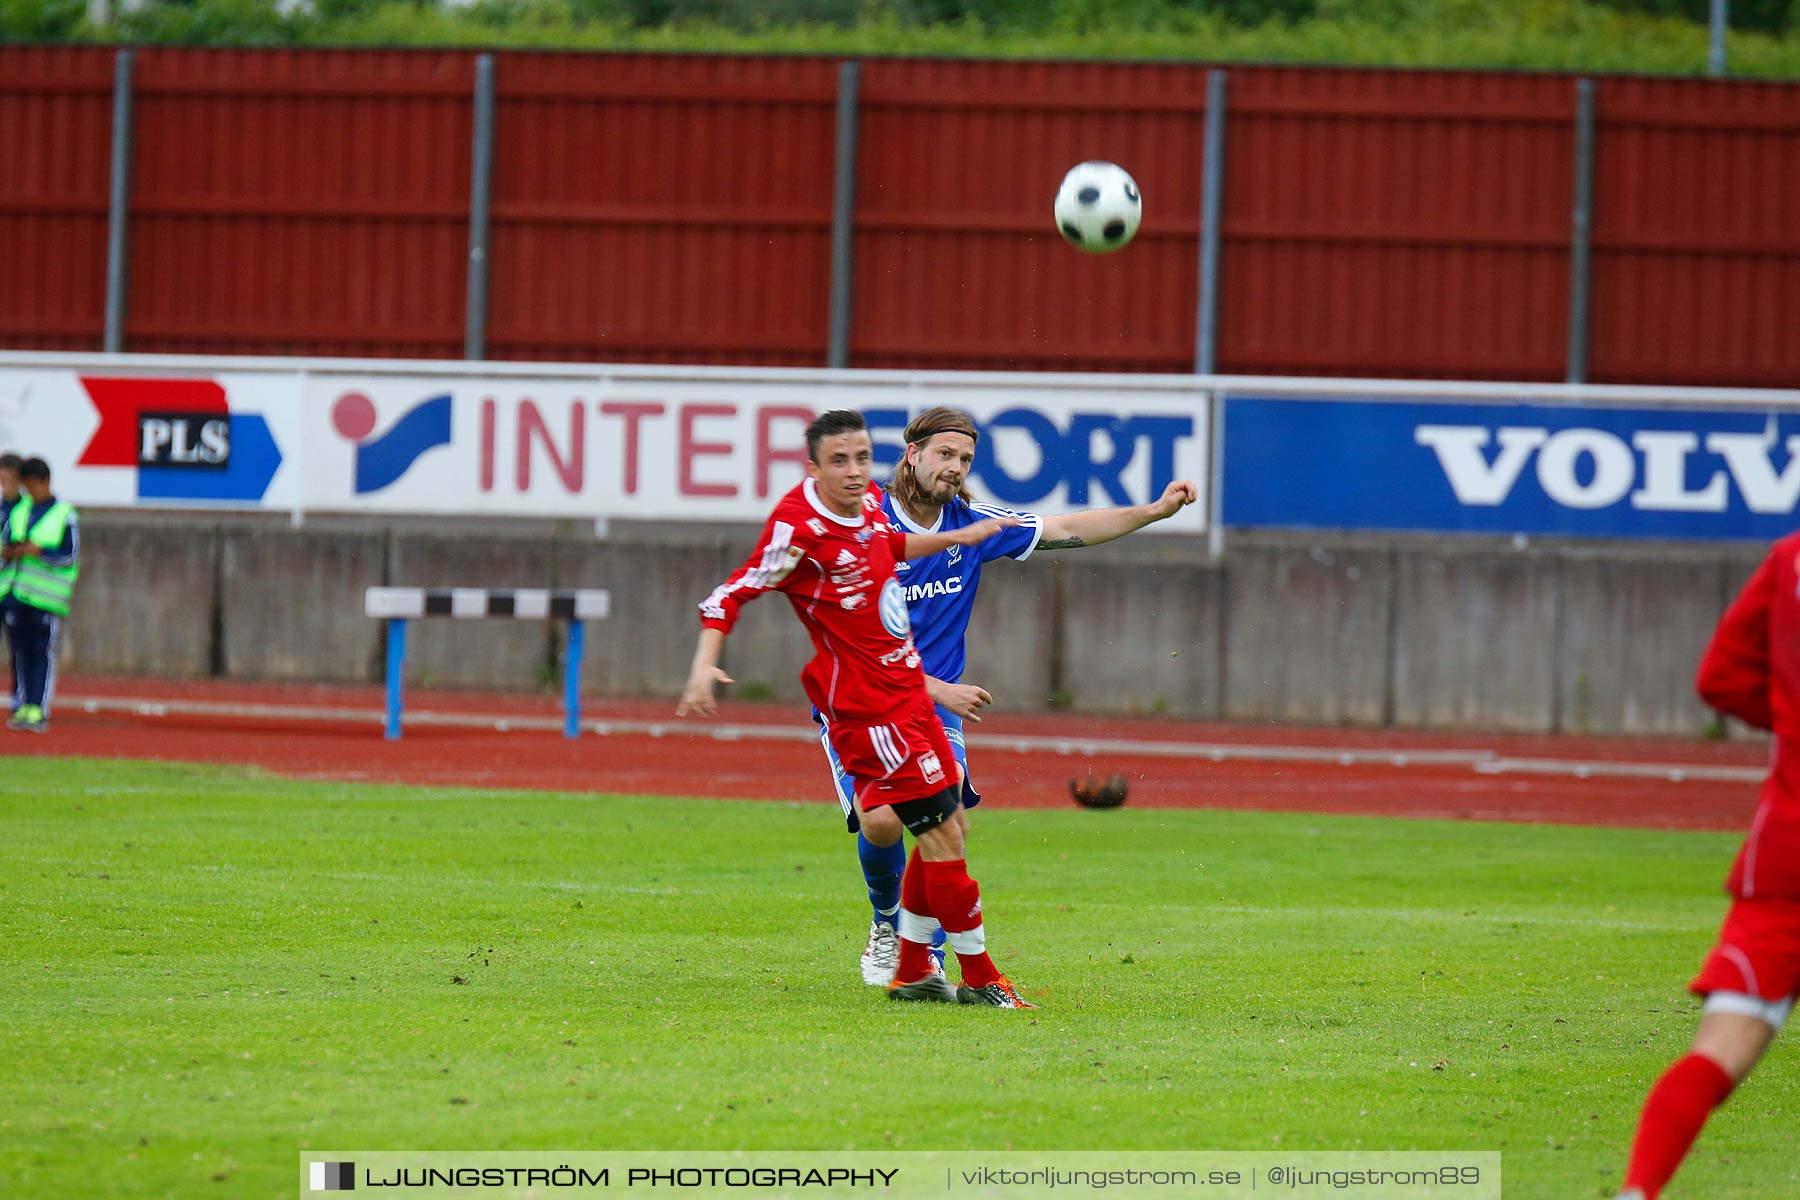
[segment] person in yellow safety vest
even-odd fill
[[[4,522],[11,510],[21,498],[21,492],[18,475],[23,459],[15,452],[0,453],[0,522]]]
[[[0,540],[4,539],[4,532],[12,510],[22,498],[17,471],[24,461],[20,455],[9,451],[0,454]],[[9,656],[10,673],[7,678],[7,695],[13,695],[18,691],[20,678],[16,661]],[[15,712],[21,701],[15,698],[11,703]],[[5,567],[0,564],[0,573],[5,573]]]
[[[79,570],[79,531],[76,510],[51,495],[51,470],[42,458],[30,458],[21,463],[18,473],[25,496],[12,510],[0,532],[0,615],[13,649],[17,677],[8,729],[39,733],[47,731],[49,707],[55,684],[55,663],[61,627],[68,614],[71,595]]]

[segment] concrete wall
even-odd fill
[[[1389,549],[1249,544],[1233,548],[1226,562],[1226,610],[1229,615],[1224,684],[1225,715],[1231,718],[1377,725],[1392,718],[1390,641],[1395,581],[1394,555]]]
[[[230,527],[220,531],[221,576],[220,619],[223,673],[230,676],[288,680],[366,680],[380,669],[384,647],[379,624],[362,617],[360,599],[367,587],[381,585],[386,577],[387,537],[381,533]],[[99,554],[89,551],[94,564],[101,565]]]
[[[1062,635],[1067,652],[1061,683],[1072,708],[1102,712],[1175,713],[1212,718],[1221,714],[1221,630],[1224,620],[1224,570],[1216,566],[1154,563],[1121,568],[1111,563],[1084,560],[1078,555],[1064,555],[1055,565],[1063,573]]]
[[[82,521],[81,572],[63,639],[62,669],[181,676],[209,676],[215,668],[219,527],[212,521],[132,517]]]
[[[1698,733],[1711,719],[1691,693],[1694,665],[1719,614],[1762,557],[1757,547],[1510,547],[1494,542],[1263,535],[1233,539],[1216,565],[1196,539],[1148,538],[988,565],[977,603],[967,680],[987,687],[1006,710],[1161,713],[1242,720],[1583,732]],[[755,539],[753,527],[622,526],[600,541],[587,526],[536,523],[314,522],[301,529],[254,517],[89,513],[84,516],[84,568],[64,646],[65,669],[187,676],[376,681],[382,676],[383,632],[361,613],[362,590],[371,585],[608,587],[614,616],[589,628],[583,683],[593,693],[675,697],[688,668],[699,601],[740,563]],[[554,689],[561,678],[562,628],[544,623],[440,620],[414,623],[408,675],[417,684]],[[797,673],[811,646],[781,596],[750,604],[724,660],[742,695],[800,700]]]
[[[1452,551],[1400,554],[1395,587],[1394,634],[1389,648],[1393,658],[1394,722],[1407,727],[1484,727],[1529,730],[1553,728],[1556,689],[1557,557],[1547,552]]]
[[[1558,727],[1577,732],[1616,730],[1684,733],[1704,726],[1708,715],[1692,689],[1696,665],[1722,608],[1724,563],[1678,556],[1655,562],[1626,560],[1603,552],[1571,552],[1562,561],[1563,614],[1559,644]]]

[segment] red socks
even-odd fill
[[[962,982],[969,987],[982,988],[1002,977],[985,950],[985,935],[981,918],[979,885],[968,875],[965,860],[935,862],[923,860],[915,843],[902,879],[898,963],[895,978],[905,984],[924,978],[932,970],[929,947],[940,922],[960,964]]]
[[[915,844],[902,877],[901,892],[901,909],[897,928],[899,935],[899,954],[895,978],[902,983],[918,982],[932,972],[930,947],[935,935],[934,911],[928,897],[926,877],[918,849]]]
[[[958,956],[963,984],[976,988],[984,987],[1000,979],[1000,974],[985,950],[985,935],[982,925],[979,885],[968,874],[965,860],[921,862],[924,885],[933,913],[946,931],[949,944]],[[909,865],[908,878],[914,873]]]
[[[1676,1171],[1712,1111],[1722,1103],[1734,1086],[1726,1072],[1715,1061],[1691,1052],[1671,1066],[1649,1091],[1632,1148],[1624,1187],[1641,1189],[1648,1200],[1655,1200]]]

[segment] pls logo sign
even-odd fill
[[[139,437],[138,465],[184,468],[228,469],[230,457],[230,417],[222,413],[159,413],[141,412],[138,417]]]
[[[262,501],[283,459],[264,415],[232,412],[224,386],[213,380],[82,377],[79,381],[99,417],[99,425],[77,461],[79,467],[136,467],[139,499],[206,501]]]

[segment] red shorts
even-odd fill
[[[957,763],[934,705],[923,700],[916,708],[893,715],[887,722],[879,724],[832,723],[827,727],[831,746],[844,772],[852,777],[858,806],[864,810],[934,795],[958,782]]]
[[[1785,899],[1752,899],[1735,899],[1726,916],[1717,944],[1709,953],[1700,972],[1689,985],[1691,991],[1704,995],[1717,991],[1743,993],[1779,1003],[1800,992],[1800,901]]]

